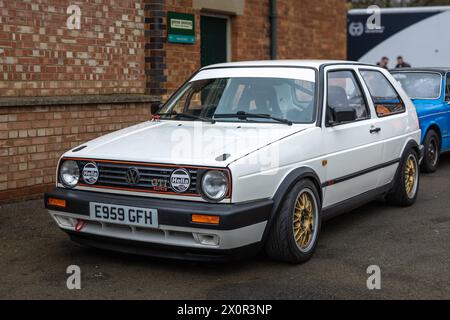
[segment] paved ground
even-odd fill
[[[393,208],[380,203],[374,203],[325,223],[316,254],[310,262],[296,266],[273,262],[262,257],[230,264],[183,263],[110,253],[83,248],[71,242],[55,225],[43,208],[42,200],[0,206],[0,298],[14,299],[19,298],[74,298],[202,299],[206,298],[217,299],[273,299],[344,299],[391,298],[450,299],[450,155],[443,157],[441,169],[433,175],[422,175],[421,188],[416,205],[410,208]],[[66,267],[72,264],[80,265],[82,272],[82,290],[69,291],[66,287]],[[366,267],[374,264],[380,266],[382,274],[382,290],[369,291],[366,287]]]

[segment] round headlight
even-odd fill
[[[62,183],[66,186],[71,188],[75,187],[79,180],[80,172],[79,168],[76,162],[72,160],[67,160],[62,163],[60,169],[60,178]]]
[[[220,201],[227,195],[228,189],[228,178],[225,172],[216,170],[212,170],[205,173],[202,178],[202,190],[205,196],[212,200],[216,201]]]

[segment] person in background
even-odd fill
[[[397,59],[397,63],[396,68],[410,68],[411,66],[411,65],[405,62],[402,56],[398,56]]]
[[[383,57],[382,57],[380,61],[377,64],[377,66],[379,66],[383,68],[388,69],[389,58],[385,56]]]

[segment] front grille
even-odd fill
[[[99,172],[99,177],[97,182],[92,186],[124,188],[140,191],[150,191],[162,193],[175,193],[170,184],[170,176],[173,171],[183,167],[174,167],[156,166],[133,164],[127,164],[103,162],[98,162],[93,160],[97,165]],[[194,194],[199,195],[197,188],[197,181],[198,169],[186,168],[190,175],[191,179],[191,183],[189,189],[183,193],[187,194]],[[127,172],[130,168],[134,168],[138,170],[140,178],[138,184],[130,184],[127,180]],[[78,161],[81,172],[85,164],[91,161]]]

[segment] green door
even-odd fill
[[[212,64],[226,62],[227,60],[227,19],[223,18],[212,17],[206,16],[201,16],[201,65],[204,66]]]

